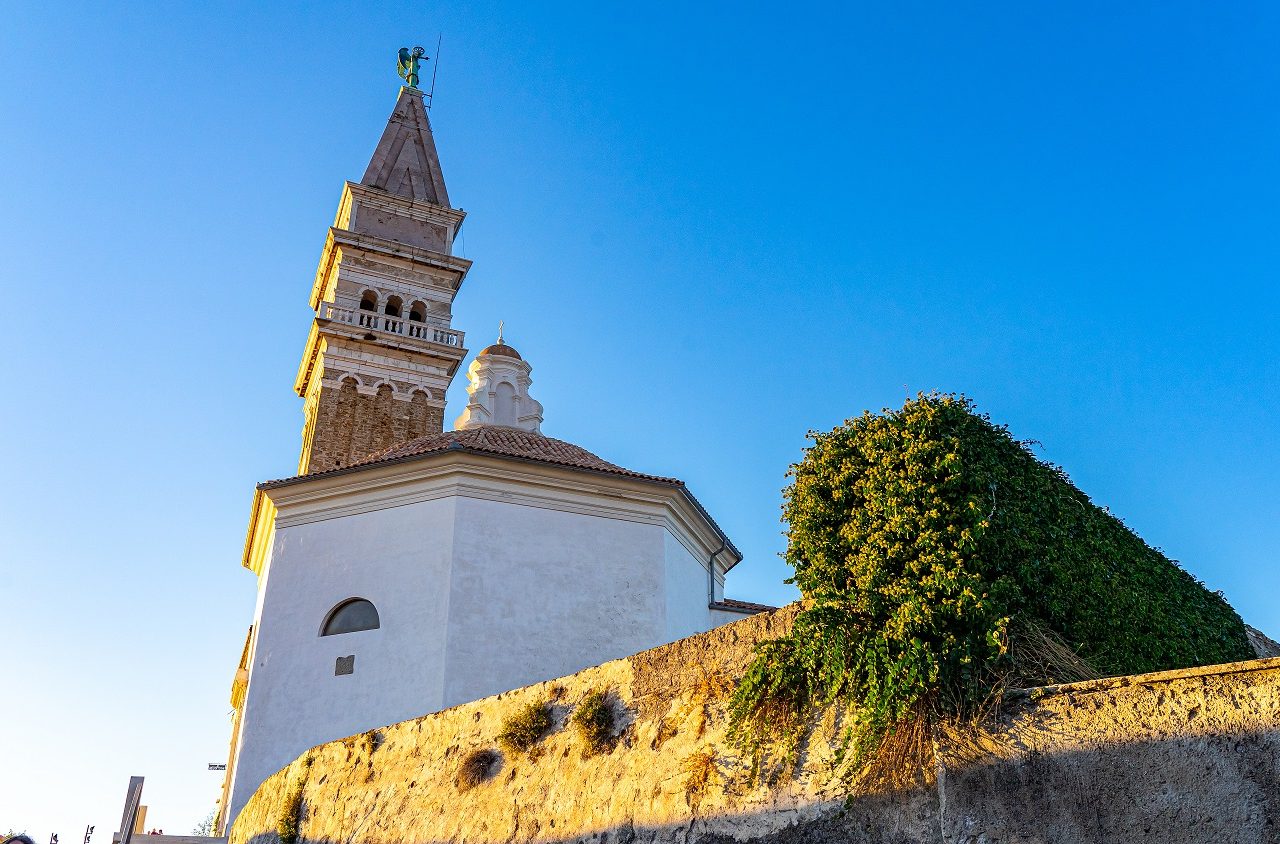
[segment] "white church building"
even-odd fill
[[[346,182],[310,297],[315,314],[295,389],[304,400],[303,448],[298,475],[258,486],[242,562],[258,579],[256,608],[232,691],[233,733],[220,819],[225,830],[262,781],[314,745],[565,674],[715,627],[765,607],[723,599],[724,577],[742,556],[682,481],[621,468],[577,446],[542,434],[543,408],[531,395],[531,365],[501,338],[475,355],[467,371],[469,401],[450,432],[443,430],[444,392],[467,355],[464,334],[451,326],[451,306],[471,263],[451,253],[464,213],[450,206],[421,92],[405,87],[360,184]]]

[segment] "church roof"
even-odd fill
[[[778,607],[762,604],[729,598],[725,598],[720,601],[714,602],[710,604],[710,608],[747,614],[752,614],[771,611],[778,609]]]
[[[372,455],[358,465],[366,465],[407,457],[447,451],[466,451],[531,460],[544,463],[678,485],[684,485],[681,480],[635,472],[613,464],[574,444],[521,429],[490,425],[470,429],[450,431],[423,436]]]
[[[347,466],[298,477],[265,482],[261,487],[271,487],[299,480],[383,464],[399,462],[412,458],[450,452],[466,452],[531,461],[553,465],[681,486],[683,482],[677,479],[636,472],[611,463],[576,445],[525,430],[493,425],[485,425],[469,429],[449,431],[422,436],[388,448]]]
[[[294,477],[264,482],[258,485],[259,492],[323,477],[344,474],[383,465],[391,465],[432,455],[462,452],[539,463],[663,484],[678,488],[681,494],[701,515],[724,542],[723,548],[738,558],[729,567],[742,559],[742,554],[683,482],[678,479],[636,472],[613,464],[576,445],[526,430],[494,425],[485,425],[472,428],[430,434],[387,448],[350,465]],[[748,606],[770,609],[763,606],[734,602],[742,605],[731,608],[754,613]]]

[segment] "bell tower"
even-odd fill
[[[451,329],[452,303],[472,262],[452,255],[453,242],[466,214],[451,208],[421,90],[402,86],[396,105],[360,184],[345,182],[335,221],[328,233],[309,302],[315,314],[294,389],[304,400],[304,424],[299,474],[345,467],[376,451],[421,435],[442,432],[445,392],[466,352],[463,333]]]

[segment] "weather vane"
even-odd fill
[[[412,48],[401,47],[398,52],[398,75],[405,80],[409,87],[418,88],[419,76],[419,66],[421,61],[430,60],[425,55],[425,49],[419,45]]]

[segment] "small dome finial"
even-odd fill
[[[501,345],[505,345],[504,343],[503,336],[504,322],[500,320],[498,333],[497,338],[497,344]]]

